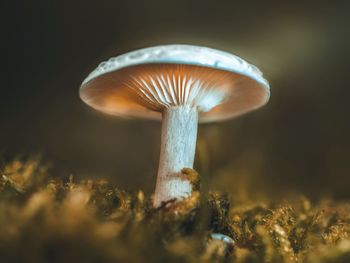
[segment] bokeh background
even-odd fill
[[[238,197],[265,198],[281,198],[298,193],[314,199],[329,197],[344,199],[350,197],[350,89],[349,85],[350,9],[349,1],[222,1],[162,0],[134,1],[102,0],[98,1],[74,0],[53,0],[21,1],[5,1],[2,41],[5,46],[2,50],[3,66],[0,99],[0,154],[3,163],[13,158],[40,153],[44,161],[51,162],[53,175],[66,177],[71,174],[79,178],[108,178],[121,187],[130,190],[143,189],[148,193],[153,192],[159,155],[160,123],[150,121],[117,119],[94,111],[79,100],[78,91],[80,83],[99,62],[131,50],[153,45],[177,43],[203,45],[228,51],[240,56],[259,67],[271,84],[271,101],[263,108],[233,120],[200,126],[195,168],[201,173],[205,187],[225,190]]]

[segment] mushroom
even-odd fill
[[[133,51],[101,63],[83,82],[80,88],[80,96],[84,102],[99,111],[117,116],[144,118],[162,121],[160,159],[153,205],[158,208],[163,202],[171,200],[180,200],[189,196],[192,190],[190,182],[180,171],[185,167],[192,169],[195,153],[198,122],[210,122],[226,120],[257,108],[265,104],[269,98],[269,85],[257,68],[237,56],[221,51],[209,48],[189,45],[163,45]]]

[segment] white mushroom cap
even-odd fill
[[[100,64],[83,82],[80,89],[80,96],[87,104],[100,111],[117,116],[146,118],[161,120],[161,113],[164,108],[181,105],[199,108],[199,122],[206,122],[222,120],[237,116],[257,108],[265,104],[269,98],[269,84],[263,77],[259,69],[236,56],[225,52],[205,47],[186,45],[164,45],[137,50],[108,60]]]

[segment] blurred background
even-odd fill
[[[160,123],[150,121],[117,119],[97,112],[85,105],[78,96],[78,89],[83,79],[102,61],[125,52],[148,46],[175,43],[203,45],[228,51],[244,58],[261,69],[271,85],[271,100],[265,107],[239,118],[219,123],[200,125],[195,166],[207,187],[227,191],[238,197],[265,198],[263,197],[283,198],[297,192],[314,199],[326,196],[342,199],[350,198],[350,90],[349,85],[350,1],[228,1],[218,0],[206,1],[178,0],[118,1],[114,0],[86,1],[47,0],[27,1],[5,1],[3,21],[3,66],[0,99],[0,153],[3,164],[17,156],[29,156],[40,152],[44,161],[52,162],[52,174],[66,178],[71,174],[78,178],[108,178],[126,190],[144,189],[148,193],[153,193],[158,165],[160,140]]]

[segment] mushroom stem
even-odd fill
[[[153,205],[157,207],[161,205],[161,203],[172,199],[180,199],[188,197],[191,194],[192,188],[190,181],[184,177],[181,171],[184,167],[192,168],[194,160],[197,134],[198,118],[198,111],[196,107],[182,106],[177,106],[164,109],[163,114],[161,137],[160,160],[156,186]]]

